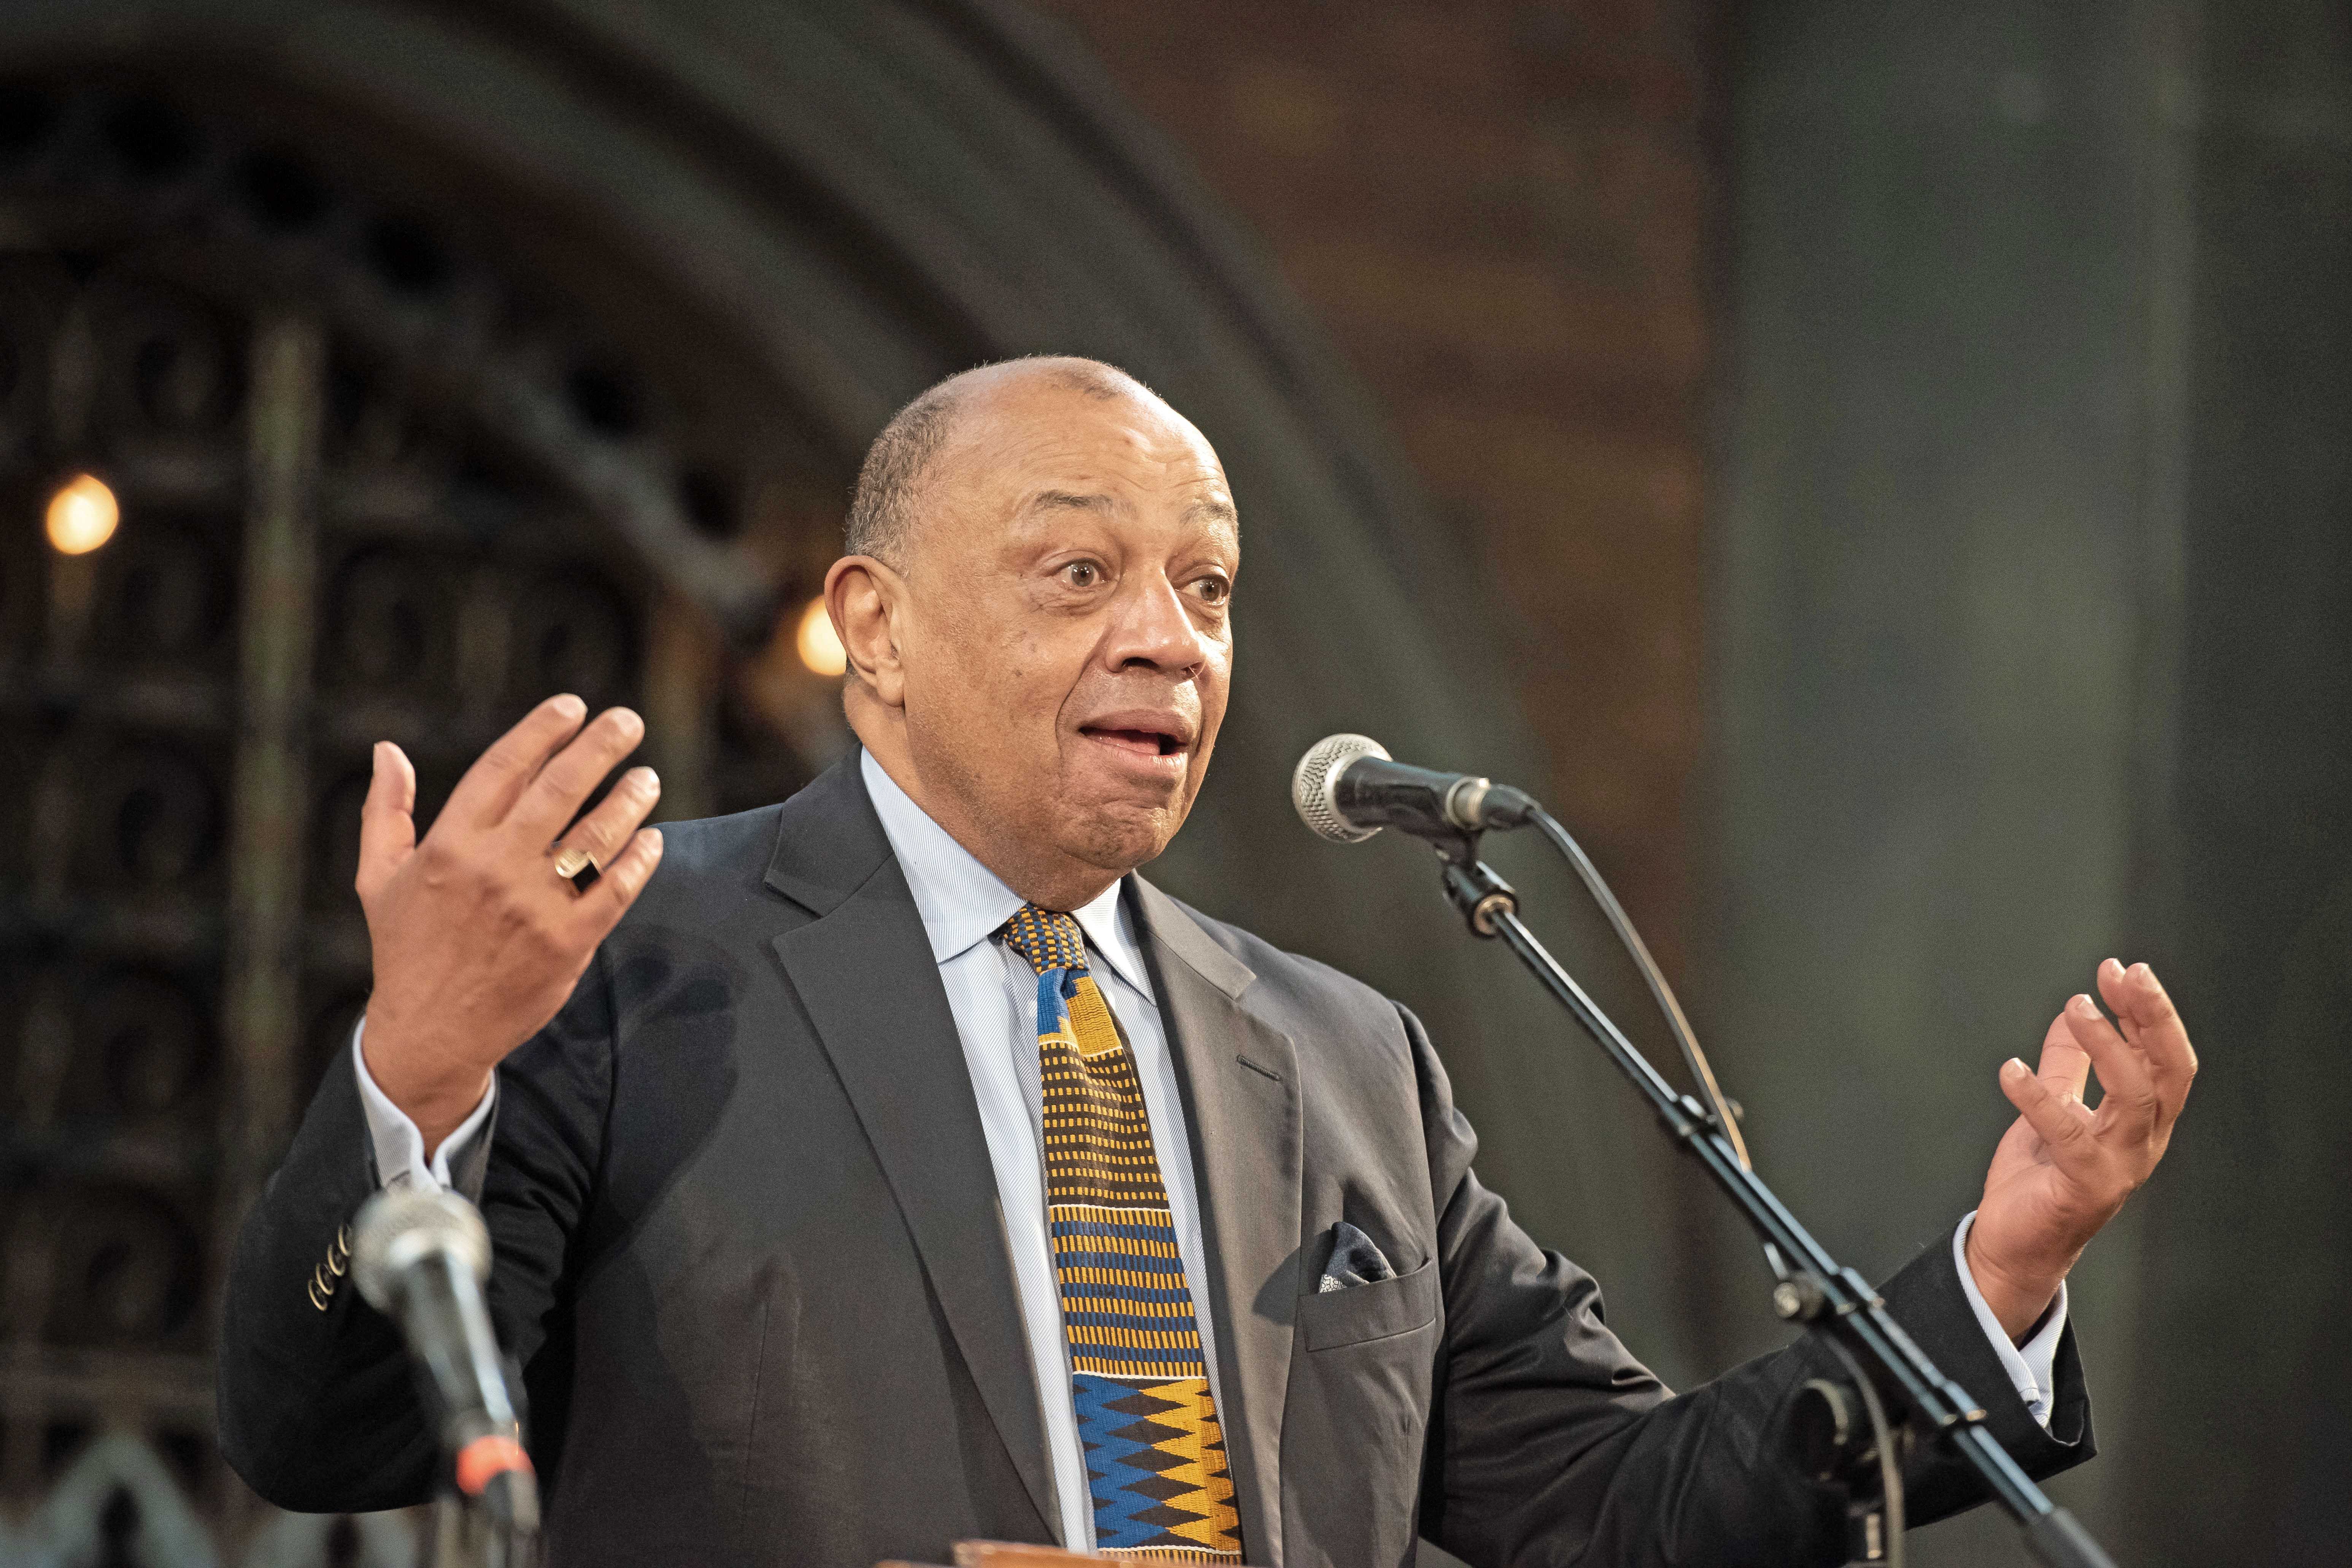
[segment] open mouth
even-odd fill
[[[1144,756],[1171,756],[1184,750],[1178,735],[1161,731],[1136,729],[1084,727],[1079,732],[1093,740]]]

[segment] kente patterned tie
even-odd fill
[[[1239,1562],[1242,1549],[1226,1455],[1168,1198],[1158,1163],[1137,1068],[1087,963],[1080,930],[1073,916],[1028,905],[999,934],[1036,970],[1046,1199],[1078,1432],[1086,1452],[1097,1550],[1137,1551],[1173,1558]]]

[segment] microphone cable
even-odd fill
[[[1572,866],[1643,979],[1703,1099],[1711,1121],[1722,1131],[1743,1169],[1753,1167],[1740,1128],[1738,1112],[1723,1091],[1670,985],[1623,909],[1579,843],[1539,805],[1528,814],[1535,826]],[[1787,1269],[1776,1248],[1766,1247],[1777,1277],[1787,1279]]]
[[[1753,1169],[1734,1106],[1723,1091],[1671,987],[1633,924],[1579,842],[1538,804],[1531,808],[1528,818],[1572,867],[1643,978],[1717,1125],[1743,1168]],[[1831,1335],[1822,1339],[1852,1378],[1872,1426],[1880,1484],[1885,1529],[1879,1561],[1886,1568],[1906,1568],[1906,1508],[1897,1432],[1874,1384],[1850,1352]],[[1777,1279],[1787,1281],[1792,1276],[1778,1248],[1769,1242],[1762,1247]]]

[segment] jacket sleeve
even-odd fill
[[[217,1376],[220,1439],[230,1466],[267,1501],[297,1511],[365,1511],[411,1505],[429,1499],[441,1458],[395,1325],[362,1300],[348,1273],[349,1226],[379,1185],[357,1078],[348,1051],[338,1053],[281,1164],[246,1218],[228,1276]],[[607,963],[601,951],[559,1016],[499,1066],[497,1108],[456,1174],[460,1187],[476,1194],[492,1240],[494,1264],[485,1297],[501,1347],[533,1392],[557,1392],[548,1342],[560,1334],[568,1267],[598,1167],[611,1092],[614,1026]],[[561,1412],[542,1398],[527,1432],[535,1460],[560,1440]]]
[[[1807,1338],[1677,1396],[1639,1363],[1606,1326],[1595,1280],[1561,1256],[1538,1247],[1472,1172],[1476,1136],[1452,1100],[1448,1080],[1419,1021],[1401,1008],[1416,1064],[1433,1184],[1446,1322],[1424,1468],[1421,1533],[1478,1568],[1580,1564],[1803,1565],[1845,1562],[1843,1497],[1799,1477],[1781,1458],[1788,1401],[1806,1379],[1832,1371],[1833,1359]],[[1880,1288],[1892,1312],[1946,1373],[1985,1405],[1991,1431],[2032,1476],[2049,1475],[2091,1456],[2088,1402],[2070,1328],[2059,1350],[2053,1421],[2045,1432],[2018,1397],[1965,1299],[1947,1236]],[[1981,1501],[1972,1473],[1939,1449],[1916,1456],[1906,1472],[1907,1515],[1915,1526]]]

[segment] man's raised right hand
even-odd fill
[[[583,726],[587,708],[576,695],[548,699],[490,747],[467,772],[421,843],[415,837],[415,770],[396,744],[378,742],[362,816],[357,886],[370,931],[374,974],[362,1047],[370,1077],[418,1125],[427,1159],[479,1104],[497,1064],[549,1022],[567,1001],[595,951],[653,874],[663,850],[659,830],[637,826],[659,798],[659,781],[650,767],[630,769],[593,812],[555,842],[599,781],[642,741],[644,721],[629,709],[612,708]],[[585,849],[601,872],[584,892],[556,871],[554,855],[563,847]]]

